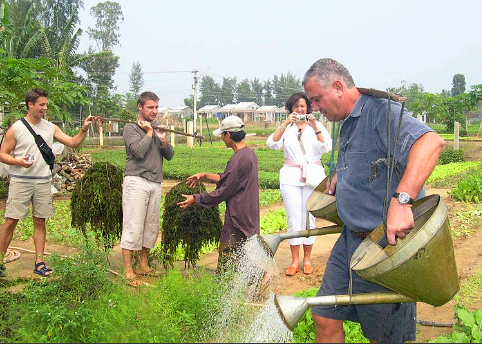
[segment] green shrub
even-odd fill
[[[456,323],[453,327],[453,331],[447,336],[442,336],[438,337],[436,342],[441,343],[481,343],[482,339],[482,310],[478,310],[471,312],[465,307],[457,304],[455,313]]]
[[[479,171],[479,173],[470,175],[467,179],[460,181],[455,188],[452,188],[451,192],[448,192],[452,197],[455,200],[466,202],[474,202],[479,203],[482,199],[482,172]]]
[[[464,154],[462,150],[447,149],[443,151],[442,152],[438,160],[437,164],[442,165],[455,162],[463,162],[465,161]]]
[[[7,198],[8,194],[8,182],[3,180],[0,180],[0,198]]]

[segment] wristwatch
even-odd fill
[[[397,199],[399,203],[403,205],[408,204],[412,204],[414,200],[411,198],[410,197],[408,193],[404,192],[399,192],[401,193],[395,192],[393,195],[393,197]]]

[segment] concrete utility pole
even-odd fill
[[[193,71],[194,75],[194,82],[193,86],[194,92],[193,104],[194,110],[193,108],[194,116],[194,125],[193,129],[195,133],[196,132],[197,114],[197,87],[198,79],[197,75],[198,71],[196,70]]]

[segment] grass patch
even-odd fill
[[[450,217],[451,227],[451,233],[452,237],[456,239],[465,236],[469,236],[476,232],[478,227],[482,226],[482,204],[475,204],[457,203],[457,207],[454,212]]]
[[[473,274],[470,278],[466,280],[462,280],[460,283],[460,288],[459,292],[455,295],[454,300],[458,303],[468,304],[471,305],[478,302],[482,302],[482,293],[481,295],[482,287],[482,269],[480,269],[480,263],[478,271]]]
[[[482,161],[476,161],[474,162],[470,161],[464,162],[456,162],[443,165],[436,165],[432,173],[427,180],[426,185],[431,184],[432,187],[436,187],[449,188],[457,184],[460,180],[464,179],[464,174],[470,173],[474,171],[482,170]]]

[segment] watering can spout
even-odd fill
[[[282,319],[286,326],[292,331],[293,331],[297,324],[308,308],[308,304],[305,298],[289,296],[285,295],[275,295],[275,304]]]
[[[269,254],[271,258],[274,257],[275,254],[280,244],[280,243],[283,239],[278,235],[262,235],[258,236],[259,243],[264,247]]]
[[[299,231],[275,234],[267,234],[258,236],[259,241],[262,246],[266,248],[272,258],[274,256],[281,242],[286,239],[304,237],[317,236],[331,234],[340,233],[343,227],[339,225],[333,225],[325,227]]]

